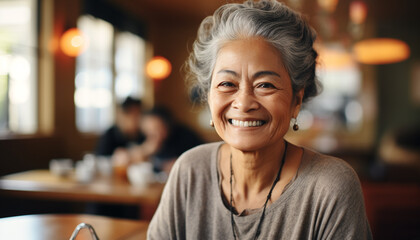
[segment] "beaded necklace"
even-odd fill
[[[280,179],[281,172],[285,162],[287,146],[288,142],[285,142],[285,147],[284,152],[282,157],[282,161],[279,170],[275,179],[267,196],[266,200],[264,204],[262,213],[258,224],[256,233],[254,239],[254,240],[258,239],[259,236],[261,231],[261,227],[265,216],[265,212],[266,208],[268,202],[271,197],[272,192],[277,183]],[[234,240],[238,239],[236,233],[235,228],[235,223],[233,215],[233,204],[232,183],[233,176],[232,159],[232,154],[230,154],[230,205],[231,219],[231,223]]]

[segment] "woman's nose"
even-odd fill
[[[248,112],[257,109],[259,105],[252,90],[244,89],[240,89],[235,95],[234,99],[232,103],[232,107],[239,110],[244,112]]]

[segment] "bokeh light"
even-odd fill
[[[72,29],[67,30],[63,35],[60,42],[60,46],[63,52],[67,55],[73,57],[75,57],[79,55],[84,52],[87,48],[88,44],[88,40],[79,29],[75,28],[70,28]]]
[[[352,22],[356,24],[361,24],[365,21],[367,14],[367,4],[362,1],[354,1],[350,3],[349,11],[349,15]]]
[[[146,68],[146,72],[149,77],[155,80],[162,80],[166,78],[170,75],[172,68],[171,64],[166,58],[159,56],[152,58],[147,64]]]
[[[318,3],[320,7],[324,10],[328,12],[334,12],[338,3],[338,0],[318,0]]]
[[[317,47],[318,53],[318,57],[320,65],[319,67],[329,69],[329,70],[347,68],[353,65],[353,56],[349,53],[347,52],[345,48],[337,44],[338,45],[332,46],[324,45],[320,45]]]
[[[398,62],[402,61],[406,59],[410,56],[410,49],[408,45],[404,42],[400,40],[396,39],[384,38],[377,38],[373,39],[369,39],[361,41],[355,44],[353,48],[354,53],[356,58],[360,63],[369,64],[386,64]]]

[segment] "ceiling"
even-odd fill
[[[166,19],[190,19],[199,20],[211,14],[220,6],[228,2],[242,2],[239,0],[110,0],[110,1],[136,16],[153,20]],[[420,1],[414,0],[363,0],[367,3],[369,10],[369,14],[379,21],[397,20],[420,21],[420,14],[417,13],[420,6]],[[302,11],[310,15],[318,8],[314,7],[315,0],[285,0],[286,4],[292,2],[301,1],[303,7]],[[339,0],[337,8],[348,8],[349,3],[353,0]]]
[[[220,6],[227,2],[234,2],[227,0],[110,0],[113,2],[134,15],[143,18],[151,20],[173,19],[184,20],[189,19],[198,21],[211,14]]]

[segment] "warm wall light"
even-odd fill
[[[395,39],[383,38],[378,38],[376,39],[369,39],[361,41],[355,44],[353,48],[354,53],[357,61],[366,64],[386,64],[398,62],[402,61],[406,59],[410,56],[410,49],[408,45],[404,42],[400,40]]]
[[[166,58],[159,56],[155,56],[157,57],[154,57],[147,63],[146,68],[146,72],[149,77],[155,80],[161,80],[166,78],[170,75],[172,67],[171,68],[171,64]]]
[[[75,57],[79,55],[84,52],[87,48],[88,44],[88,40],[79,29],[75,28],[72,28],[68,30],[62,35],[60,42],[60,46],[63,52],[67,55],[73,57]]]
[[[361,24],[365,21],[367,14],[367,6],[365,2],[361,1],[354,1],[350,3],[349,13],[351,21],[356,24]]]

